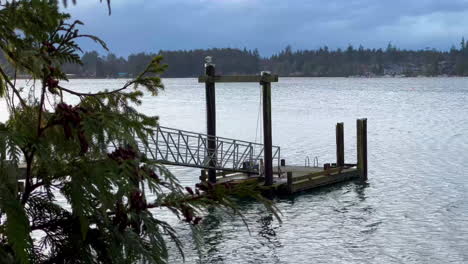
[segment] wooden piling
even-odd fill
[[[208,149],[207,154],[209,157],[215,157],[216,141],[216,114],[215,91],[215,82],[209,79],[205,82],[206,102],[206,118],[207,126],[208,144]],[[216,158],[211,158],[209,164],[210,168],[208,171],[208,180],[212,183],[216,183],[216,171],[214,168],[216,165]],[[211,62],[211,57],[206,57],[205,72],[206,76],[211,77],[215,77],[215,66]]]
[[[216,132],[215,96],[215,82],[260,82],[263,88],[263,108],[264,142],[264,158],[265,164],[263,169],[265,178],[265,185],[269,186],[273,184],[273,172],[272,149],[271,108],[271,82],[278,82],[278,75],[272,75],[268,72],[262,72],[261,75],[249,76],[244,76],[240,75],[234,76],[216,76],[214,66],[211,62],[211,57],[205,57],[205,75],[198,78],[198,82],[204,82],[206,86],[207,121],[207,132],[209,140],[208,141],[208,154],[215,158],[210,158],[210,168],[208,171],[208,178],[210,182],[216,182],[215,174],[215,166],[217,163],[215,148],[216,150],[216,144],[215,140]]]
[[[337,123],[336,126],[336,157],[337,161],[336,162],[336,166],[339,167],[344,166],[345,163],[344,158],[344,124],[342,123]]]
[[[201,182],[205,182],[207,179],[206,172],[203,168],[201,171],[200,177],[199,178]]]
[[[272,151],[272,144],[271,105],[271,83],[266,79],[272,75],[267,72],[262,72],[261,76],[265,79],[260,82],[263,88],[263,111],[264,141],[264,145],[265,179],[265,186],[271,186],[273,183],[273,174]]]
[[[357,165],[359,172],[361,180],[365,181],[368,179],[367,170],[367,119],[363,118],[365,119],[358,119],[357,122]]]
[[[287,166],[286,165],[286,163],[285,159],[281,159],[280,162],[281,167]]]
[[[288,192],[292,193],[293,176],[293,173],[290,171],[288,171],[287,174],[287,184]]]

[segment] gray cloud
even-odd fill
[[[468,0],[405,0],[384,1],[370,0],[291,0],[287,1],[269,0],[189,0],[155,1],[135,0],[131,1],[113,0],[113,15],[108,16],[104,5],[99,5],[96,0],[80,1],[77,6],[68,8],[75,18],[82,20],[86,23],[86,30],[103,38],[115,53],[126,55],[133,52],[146,51],[157,51],[161,49],[185,49],[219,47],[258,48],[262,54],[267,55],[276,52],[290,44],[297,49],[308,49],[326,45],[332,48],[343,47],[349,44],[357,45],[361,44],[367,47],[384,47],[390,41],[402,48],[412,49],[429,47],[447,49],[464,35],[468,36]],[[93,48],[86,43],[85,48]]]

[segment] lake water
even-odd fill
[[[367,183],[352,182],[305,193],[286,199],[277,199],[276,203],[283,215],[281,224],[266,214],[260,205],[253,203],[240,204],[249,225],[250,233],[238,217],[232,218],[215,211],[207,215],[201,227],[203,231],[203,243],[200,253],[191,248],[191,237],[188,228],[176,219],[169,219],[178,228],[183,241],[187,242],[187,263],[468,263],[468,171],[465,167],[468,163],[468,78],[379,78],[371,79],[349,78],[280,78],[280,82],[272,85],[273,144],[281,146],[281,155],[290,164],[304,164],[305,158],[318,156],[320,163],[335,161],[335,123],[345,122],[345,162],[355,162],[356,118],[368,117],[368,145],[369,179]],[[140,109],[148,114],[160,115],[161,125],[205,133],[205,105],[204,84],[198,84],[196,79],[165,79],[166,90],[157,97],[146,97]],[[221,136],[261,142],[258,124],[260,88],[257,84],[219,84],[216,88],[217,112],[217,133]],[[69,87],[82,90],[112,89],[122,84],[124,80],[72,80]],[[173,171],[184,185],[192,186],[198,180],[199,170],[173,167]],[[177,256],[171,262],[181,262]],[[5,119],[4,111],[0,119]]]

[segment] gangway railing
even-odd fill
[[[208,169],[214,169],[222,171],[243,172],[255,174],[261,174],[263,170],[263,163],[264,147],[262,144],[229,138],[209,136],[205,134],[165,127],[161,126],[157,126],[146,138],[147,144],[143,144],[142,140],[137,141],[139,151],[144,153],[150,159],[163,164]],[[273,162],[277,164],[278,171],[280,168],[280,147],[272,146]],[[213,140],[216,144],[214,149],[208,149],[208,140]],[[117,147],[114,143],[108,146],[107,151],[111,151]],[[0,156],[6,159],[6,154]]]
[[[263,159],[264,147],[262,144],[240,140],[221,137],[215,137],[204,134],[160,126],[158,126],[152,133],[148,134],[147,145],[140,143],[138,148],[145,153],[147,157],[163,164],[229,171],[254,173],[259,174],[261,171],[261,160]],[[274,163],[276,163],[280,169],[280,147],[274,145],[272,150]],[[208,143],[211,140],[215,142],[215,149],[208,149]]]

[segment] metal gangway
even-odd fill
[[[172,165],[192,167],[206,169],[214,169],[222,171],[241,172],[256,174],[260,174],[262,170],[262,163],[264,152],[264,146],[257,143],[234,139],[220,137],[160,126],[158,126],[152,133],[148,134],[147,141],[147,145],[140,143],[138,148],[145,153],[147,157],[157,162],[168,165]],[[273,164],[277,163],[277,168],[280,168],[280,147],[273,145]],[[214,141],[215,149],[209,149],[208,141]]]

